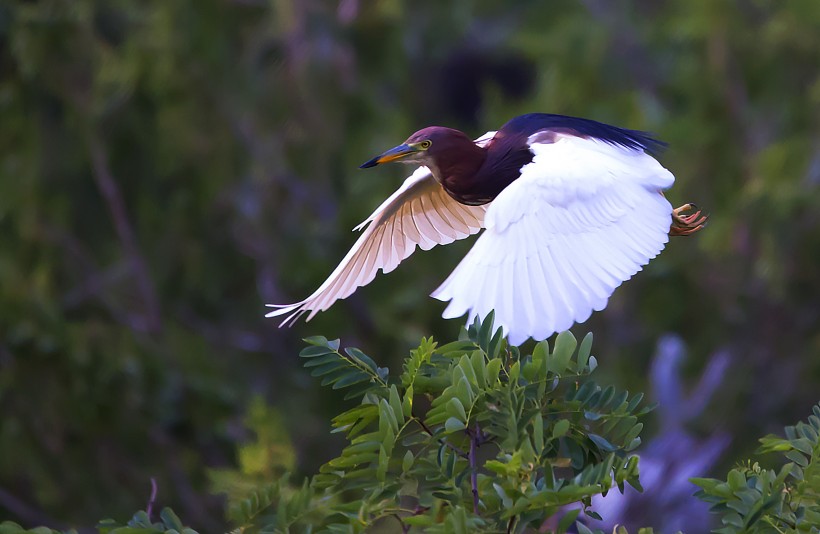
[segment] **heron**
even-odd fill
[[[652,156],[667,145],[646,132],[617,127],[592,120],[553,114],[533,113],[513,118],[500,128],[474,140],[459,130],[438,126],[422,128],[404,142],[363,163],[361,169],[392,162],[420,165],[369,217],[354,229],[363,232],[342,261],[314,293],[302,301],[285,305],[269,304],[273,309],[266,317],[285,316],[280,326],[291,325],[305,313],[308,320],[373,280],[379,270],[389,273],[418,248],[425,250],[483,232],[463,259],[431,296],[448,303],[443,318],[466,317],[469,322],[494,310],[496,321],[512,344],[520,344],[530,337],[539,341],[588,319],[594,311],[602,311],[615,290],[661,252],[671,236],[686,236],[702,230],[708,219],[693,203],[674,209],[663,193],[674,184],[674,176]]]

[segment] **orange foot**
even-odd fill
[[[708,215],[702,215],[701,211],[696,205],[688,203],[673,210],[673,221],[669,233],[672,236],[685,236],[690,235],[699,231],[705,227],[708,219]],[[692,210],[698,210],[693,213],[685,214]]]

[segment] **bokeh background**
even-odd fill
[[[310,379],[296,358],[304,335],[321,334],[357,346],[393,370],[422,335],[455,339],[461,322],[440,320],[443,304],[427,298],[468,249],[471,240],[419,254],[310,322],[287,330],[264,318],[264,303],[300,301],[322,282],[356,238],[350,231],[396,188],[409,169],[395,165],[362,172],[356,166],[427,124],[447,125],[477,136],[524,112],[541,111],[582,116],[655,133],[671,146],[659,159],[679,178],[669,197],[675,205],[693,200],[711,212],[711,225],[696,237],[675,239],[640,275],[617,291],[606,310],[572,329],[578,336],[593,330],[602,381],[646,392],[663,406],[646,421],[646,501],[612,505],[622,523],[705,530],[685,476],[717,474],[754,452],[757,438],[807,416],[820,397],[820,6],[818,0],[524,0],[517,2],[410,0],[2,0],[0,15],[0,517],[26,524],[90,527],[102,517],[125,518],[148,501],[151,476],[158,482],[157,503],[172,506],[188,523],[206,533],[225,529],[222,498],[211,493],[225,472],[262,478],[282,466],[307,475],[340,450],[328,427],[342,400]]]

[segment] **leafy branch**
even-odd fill
[[[785,438],[769,435],[760,439],[759,453],[781,453],[788,461],[778,470],[762,468],[758,462],[748,462],[730,471],[726,481],[708,478],[692,478],[692,482],[701,488],[696,495],[707,502],[712,503],[712,511],[720,515],[723,527],[714,532],[724,534],[732,534],[738,532],[818,532],[820,528],[820,404],[814,406],[808,420],[785,428]]]
[[[389,518],[399,522],[403,531],[448,532],[520,532],[541,527],[552,516],[560,517],[558,532],[565,532],[575,521],[579,512],[565,513],[563,506],[578,502],[591,518],[597,516],[588,509],[592,497],[628,483],[639,488],[637,458],[628,454],[638,443],[642,425],[636,420],[649,410],[640,405],[642,396],[599,386],[588,379],[598,364],[591,352],[591,335],[578,343],[570,333],[559,334],[552,349],[547,341],[537,344],[531,355],[522,355],[517,347],[508,346],[501,329],[494,329],[492,314],[483,321],[474,321],[456,341],[439,346],[427,337],[409,355],[398,378],[391,382],[389,372],[357,349],[340,350],[340,343],[320,337],[309,338],[301,355],[314,376],[336,389],[346,389],[346,398],[359,398],[358,405],[333,418],[334,432],[343,432],[349,442],[338,457],[327,462],[310,482],[314,503],[332,503],[323,514],[305,516],[323,519],[314,525],[333,531],[359,531]],[[267,514],[268,522],[254,520],[250,523],[274,531],[285,526],[279,514]]]

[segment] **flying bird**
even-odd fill
[[[435,125],[415,132],[405,142],[360,165],[363,169],[394,161],[421,166],[356,229],[364,232],[325,282],[309,298],[290,305],[267,305],[276,309],[266,316],[286,316],[280,326],[292,324],[306,312],[309,319],[373,280],[379,269],[388,274],[418,247],[427,250],[483,231],[470,251],[432,296],[448,303],[443,318],[484,316],[492,310],[513,345],[532,337],[538,341],[588,319],[593,311],[602,311],[614,290],[661,252],[670,236],[689,235],[702,229],[707,219],[692,203],[674,209],[662,193],[674,184],[674,176],[651,155],[666,145],[645,132],[624,129],[591,120],[551,114],[533,113],[513,118],[499,129],[473,140],[460,131]]]

